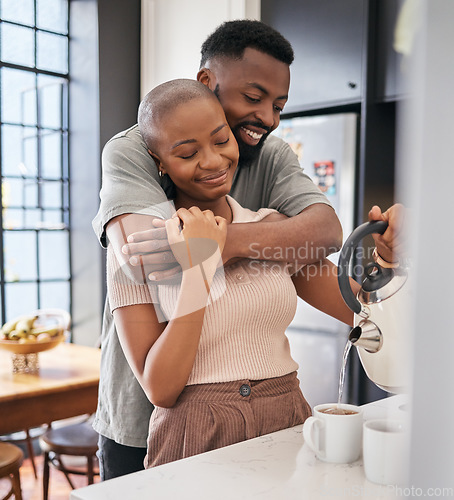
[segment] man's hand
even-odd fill
[[[143,266],[147,269],[148,279],[160,281],[167,279],[181,272],[181,268],[170,248],[166,227],[166,221],[157,218],[152,221],[154,228],[130,234],[127,238],[127,242],[122,248],[122,253],[129,257],[129,264],[132,266]]]
[[[390,263],[396,261],[406,253],[405,249],[406,247],[403,236],[404,232],[406,214],[406,210],[402,204],[395,204],[383,213],[379,206],[373,206],[369,213],[369,221],[383,220],[388,222],[388,227],[383,235],[373,234],[378,253],[383,259]]]

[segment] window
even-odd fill
[[[71,295],[69,186],[68,141],[68,55],[69,39],[68,0],[0,0],[0,173],[1,177],[0,288],[1,323],[37,308],[57,307],[70,311]]]

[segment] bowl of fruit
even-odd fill
[[[38,353],[54,348],[60,343],[65,340],[65,326],[61,320],[57,315],[40,314],[38,310],[36,314],[20,316],[4,324],[0,330],[0,348],[7,350],[15,354],[22,354],[24,355]]]

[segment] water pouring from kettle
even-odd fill
[[[410,354],[407,321],[409,288],[407,270],[401,266],[393,268],[383,267],[375,262],[365,267],[365,278],[357,295],[352,290],[349,279],[350,262],[354,252],[361,240],[366,236],[374,233],[383,234],[389,225],[384,221],[374,221],[360,225],[347,239],[341,251],[338,266],[338,282],[342,296],[347,305],[354,313],[354,326],[349,335],[349,340],[356,348],[366,374],[377,386],[388,392],[395,393],[405,392],[409,384],[409,368]]]

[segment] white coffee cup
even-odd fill
[[[388,485],[395,485],[404,484],[407,480],[409,457],[409,431],[404,422],[396,420],[384,419],[368,420],[364,423],[363,436],[363,455],[364,469],[366,477],[369,481],[379,484]]]
[[[323,404],[315,406],[312,416],[305,421],[303,427],[303,436],[306,443],[315,453],[318,459],[326,462],[339,463],[349,463],[358,459],[361,455],[362,435],[363,418],[362,409],[357,406],[345,404],[330,403],[332,404]],[[352,413],[345,414],[325,413],[324,411],[338,408]]]

